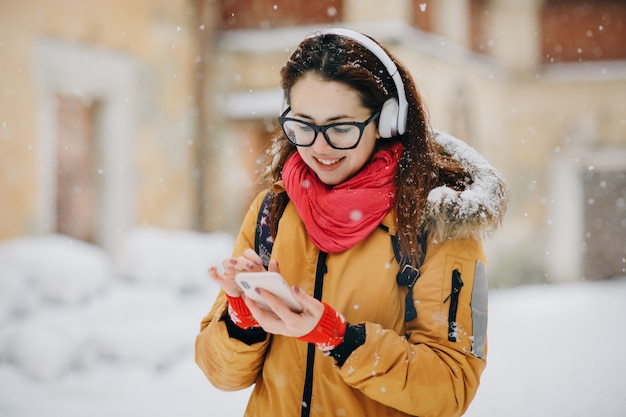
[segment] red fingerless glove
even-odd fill
[[[256,328],[260,327],[257,321],[252,315],[250,311],[243,298],[239,297],[232,297],[227,294],[226,293],[226,297],[228,302],[228,313],[231,320],[234,323],[239,327],[245,330],[251,328],[256,327]]]
[[[326,303],[322,302],[324,306],[324,311],[322,316],[316,327],[311,332],[306,335],[299,337],[298,340],[316,344],[316,347],[325,352],[331,351],[343,342],[347,324],[343,316]]]

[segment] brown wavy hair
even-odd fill
[[[395,174],[396,197],[395,204],[396,224],[402,253],[411,258],[416,265],[420,250],[417,237],[422,223],[422,213],[429,193],[433,188],[444,185],[460,190],[468,177],[461,166],[444,153],[440,145],[433,140],[425,109],[412,77],[402,63],[397,60],[381,45],[397,66],[404,84],[408,105],[407,125],[405,134],[386,139],[377,139],[377,149],[399,141],[403,144],[403,152]],[[391,76],[377,57],[366,48],[352,39],[333,34],[323,34],[306,38],[295,50],[280,71],[282,89],[288,106],[292,87],[306,74],[312,72],[329,81],[341,82],[358,92],[362,105],[373,113],[381,110],[383,103],[391,97],[397,97],[396,88]],[[274,182],[282,179],[282,169],[285,162],[296,150],[295,146],[289,143],[279,128],[266,155],[270,158],[269,168],[264,180]],[[272,236],[276,235],[279,220],[288,202],[286,192],[274,196],[270,217]]]

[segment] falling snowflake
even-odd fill
[[[356,221],[360,220],[363,216],[363,213],[359,210],[353,210],[350,214],[350,218],[352,221]]]

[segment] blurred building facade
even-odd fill
[[[112,251],[126,231],[140,223],[162,227],[235,232],[252,196],[258,189],[258,159],[271,138],[282,99],[278,72],[292,49],[310,32],[325,26],[346,26],[375,36],[409,67],[428,108],[433,127],[449,131],[478,149],[505,175],[511,188],[512,203],[502,231],[487,246],[492,283],[506,285],[531,282],[605,278],[626,274],[626,3],[618,0],[317,0],[151,0],[94,2],[26,0],[18,3],[0,2],[0,196],[0,240],[28,234],[58,232],[99,244]]]

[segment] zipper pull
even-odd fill
[[[461,279],[460,273],[456,268],[453,272],[452,277],[452,290],[450,294],[443,300],[443,303],[446,303],[453,295],[458,294],[463,286],[464,285],[462,280]]]

